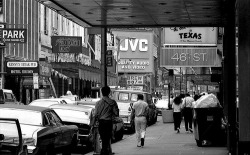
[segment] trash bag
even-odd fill
[[[202,96],[195,102],[194,103],[194,108],[207,108],[216,107],[220,107],[220,104],[218,98],[213,94],[207,94]]]

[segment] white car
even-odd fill
[[[52,98],[50,99],[38,99],[33,101],[28,105],[37,106],[44,107],[48,107],[55,104],[67,104],[67,102],[62,98]]]

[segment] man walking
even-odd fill
[[[192,127],[193,113],[193,105],[192,107],[194,100],[190,95],[190,94],[187,93],[185,96],[187,96],[183,99],[182,106],[184,118],[185,124],[185,125],[186,132],[190,131],[189,132],[193,133]]]
[[[119,115],[119,111],[118,106],[115,100],[109,98],[109,96],[111,92],[110,87],[106,86],[101,89],[102,95],[103,96],[101,100],[97,101],[97,102],[95,106],[95,117],[97,121],[98,119],[99,125],[98,129],[102,142],[102,144],[101,155],[111,155],[112,153],[111,144],[110,146],[112,135],[113,125],[112,120],[114,117],[118,117]]]
[[[147,125],[148,109],[148,104],[144,101],[143,100],[144,98],[142,94],[138,94],[138,98],[137,96],[138,101],[133,104],[132,113],[132,117],[133,115],[135,116],[134,120],[135,124],[135,128],[137,141],[137,147],[143,147],[144,145],[146,130]]]

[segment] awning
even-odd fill
[[[101,82],[101,77],[100,73],[97,73],[93,72],[80,69],[79,70],[79,78],[85,80],[87,80],[99,83]]]
[[[23,81],[22,85],[27,88],[28,87],[29,88],[33,88],[33,77],[25,77],[23,80]],[[45,88],[50,87],[50,81],[49,83],[48,79],[40,79],[39,77],[39,87]]]

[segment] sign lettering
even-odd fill
[[[148,40],[146,39],[135,39],[134,41],[130,39],[125,39],[124,42],[124,48],[121,44],[120,46],[120,50],[123,51],[128,51],[129,49],[129,45],[133,53],[134,52],[135,52],[138,46],[140,52],[147,52],[148,50]]]
[[[27,29],[3,29],[2,32],[2,38],[3,42],[14,43],[26,43],[27,41]]]

